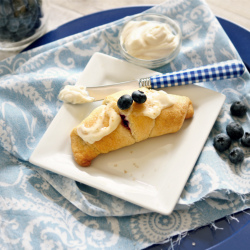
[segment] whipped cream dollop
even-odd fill
[[[111,107],[112,103],[111,103],[107,105],[102,105],[100,106],[101,112],[94,124],[90,127],[87,127],[83,124],[78,127],[77,130],[78,135],[86,142],[92,144],[95,142],[100,140],[107,135],[113,132],[118,126],[121,122],[121,116]],[[104,124],[104,120],[108,115],[108,124],[106,127]]]
[[[123,43],[127,53],[134,57],[141,59],[148,60],[157,59],[168,56],[177,48],[179,41],[179,37],[173,34],[170,28],[167,24],[154,21],[130,21],[124,28],[121,35],[121,42]]]
[[[72,85],[66,85],[60,92],[57,98],[64,102],[74,104],[80,104],[94,101],[94,98],[89,96],[88,92],[86,91],[86,87],[79,85],[70,86]]]

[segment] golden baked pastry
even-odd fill
[[[143,91],[147,97],[147,101],[141,104],[134,101],[129,109],[122,110],[117,106],[117,102],[120,97],[126,94],[131,95],[134,90],[118,92],[105,98],[102,105],[92,111],[93,112],[71,131],[71,145],[74,158],[77,163],[81,166],[89,166],[92,160],[100,154],[109,152],[130,145],[148,138],[176,132],[182,127],[184,120],[192,117],[194,113],[192,102],[188,97],[168,94],[163,91],[150,90],[142,87],[139,91]]]

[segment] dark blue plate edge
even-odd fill
[[[146,10],[154,6],[152,5],[148,6],[132,6],[120,8],[111,9],[87,15],[74,20],[62,25],[56,29],[49,32],[44,35],[28,46],[24,51],[55,41],[68,36],[76,34],[80,32],[88,30],[95,27],[115,21],[126,16],[137,14]],[[229,21],[219,17],[217,17],[218,20],[228,36],[234,45],[246,66],[250,72],[250,48],[249,44],[250,38],[250,32],[243,28]]]
[[[144,11],[152,7],[152,6],[135,6],[111,9],[84,16],[69,22],[47,33],[27,47],[24,51],[32,49],[74,34],[91,29],[92,28],[115,21],[126,16],[133,15]],[[196,230],[191,231],[187,237],[183,238],[181,242],[174,247],[174,249],[197,249],[195,250],[211,248],[214,250],[221,249],[224,243],[228,248],[228,241],[232,239],[237,233],[237,237],[241,237],[238,235],[247,229],[249,228],[245,226],[249,223],[249,215],[243,212],[239,212],[234,216],[240,221],[236,223],[235,221],[229,224],[227,219],[223,218],[217,221],[215,225],[224,229],[222,234],[220,230],[214,230],[209,226],[202,227]],[[250,71],[250,48],[249,44],[250,38],[250,32],[243,28],[229,21],[219,17],[217,17],[218,20],[235,47],[249,71]],[[154,245],[146,249],[148,250],[154,250],[167,249],[170,247],[170,243],[166,243],[161,245]],[[239,239],[248,245],[250,241],[247,239]],[[195,246],[191,245],[195,242]],[[233,229],[231,228],[234,223]],[[227,227],[231,227],[228,230]],[[173,238],[177,240],[177,237]]]

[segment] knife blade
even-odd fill
[[[96,101],[104,99],[107,96],[114,93],[122,90],[133,89],[137,89],[143,87],[154,89],[191,84],[200,82],[215,81],[220,80],[240,77],[244,73],[245,69],[244,65],[241,61],[235,60],[230,60],[222,62],[199,67],[185,70],[168,73],[164,74],[154,75],[146,78],[136,79],[129,81],[107,85],[92,87],[85,87],[90,97],[94,97]]]
[[[94,97],[95,101],[101,100],[105,98],[105,97],[114,93],[122,90],[137,89],[140,87],[139,82],[139,80],[133,80],[129,81],[126,81],[124,82],[107,85],[92,87],[86,87],[86,91],[88,92],[89,96]]]

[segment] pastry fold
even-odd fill
[[[118,92],[105,98],[102,105],[92,111],[90,115],[83,120],[79,125],[72,130],[71,135],[71,147],[75,161],[81,166],[85,167],[90,165],[92,160],[96,158],[100,154],[107,153],[133,144],[151,137],[161,136],[165,134],[174,133],[181,129],[184,120],[192,117],[194,113],[192,102],[188,97],[168,94],[173,103],[170,107],[163,108],[158,116],[154,119],[153,119],[143,114],[143,109],[147,108],[147,102],[140,104],[133,102],[132,106],[127,110],[120,110],[117,105],[117,101],[119,97],[125,94],[132,94],[133,90],[129,91],[127,90]],[[104,113],[104,106],[108,110],[112,109],[120,116],[120,121],[115,129],[110,133],[98,140],[91,143],[83,140],[79,135],[78,128],[83,125],[84,127],[91,128],[101,121],[97,120],[102,118],[102,127],[104,128],[109,126],[111,121],[110,118],[110,113],[106,111]],[[140,89],[147,94],[150,91],[156,91],[145,89]]]

